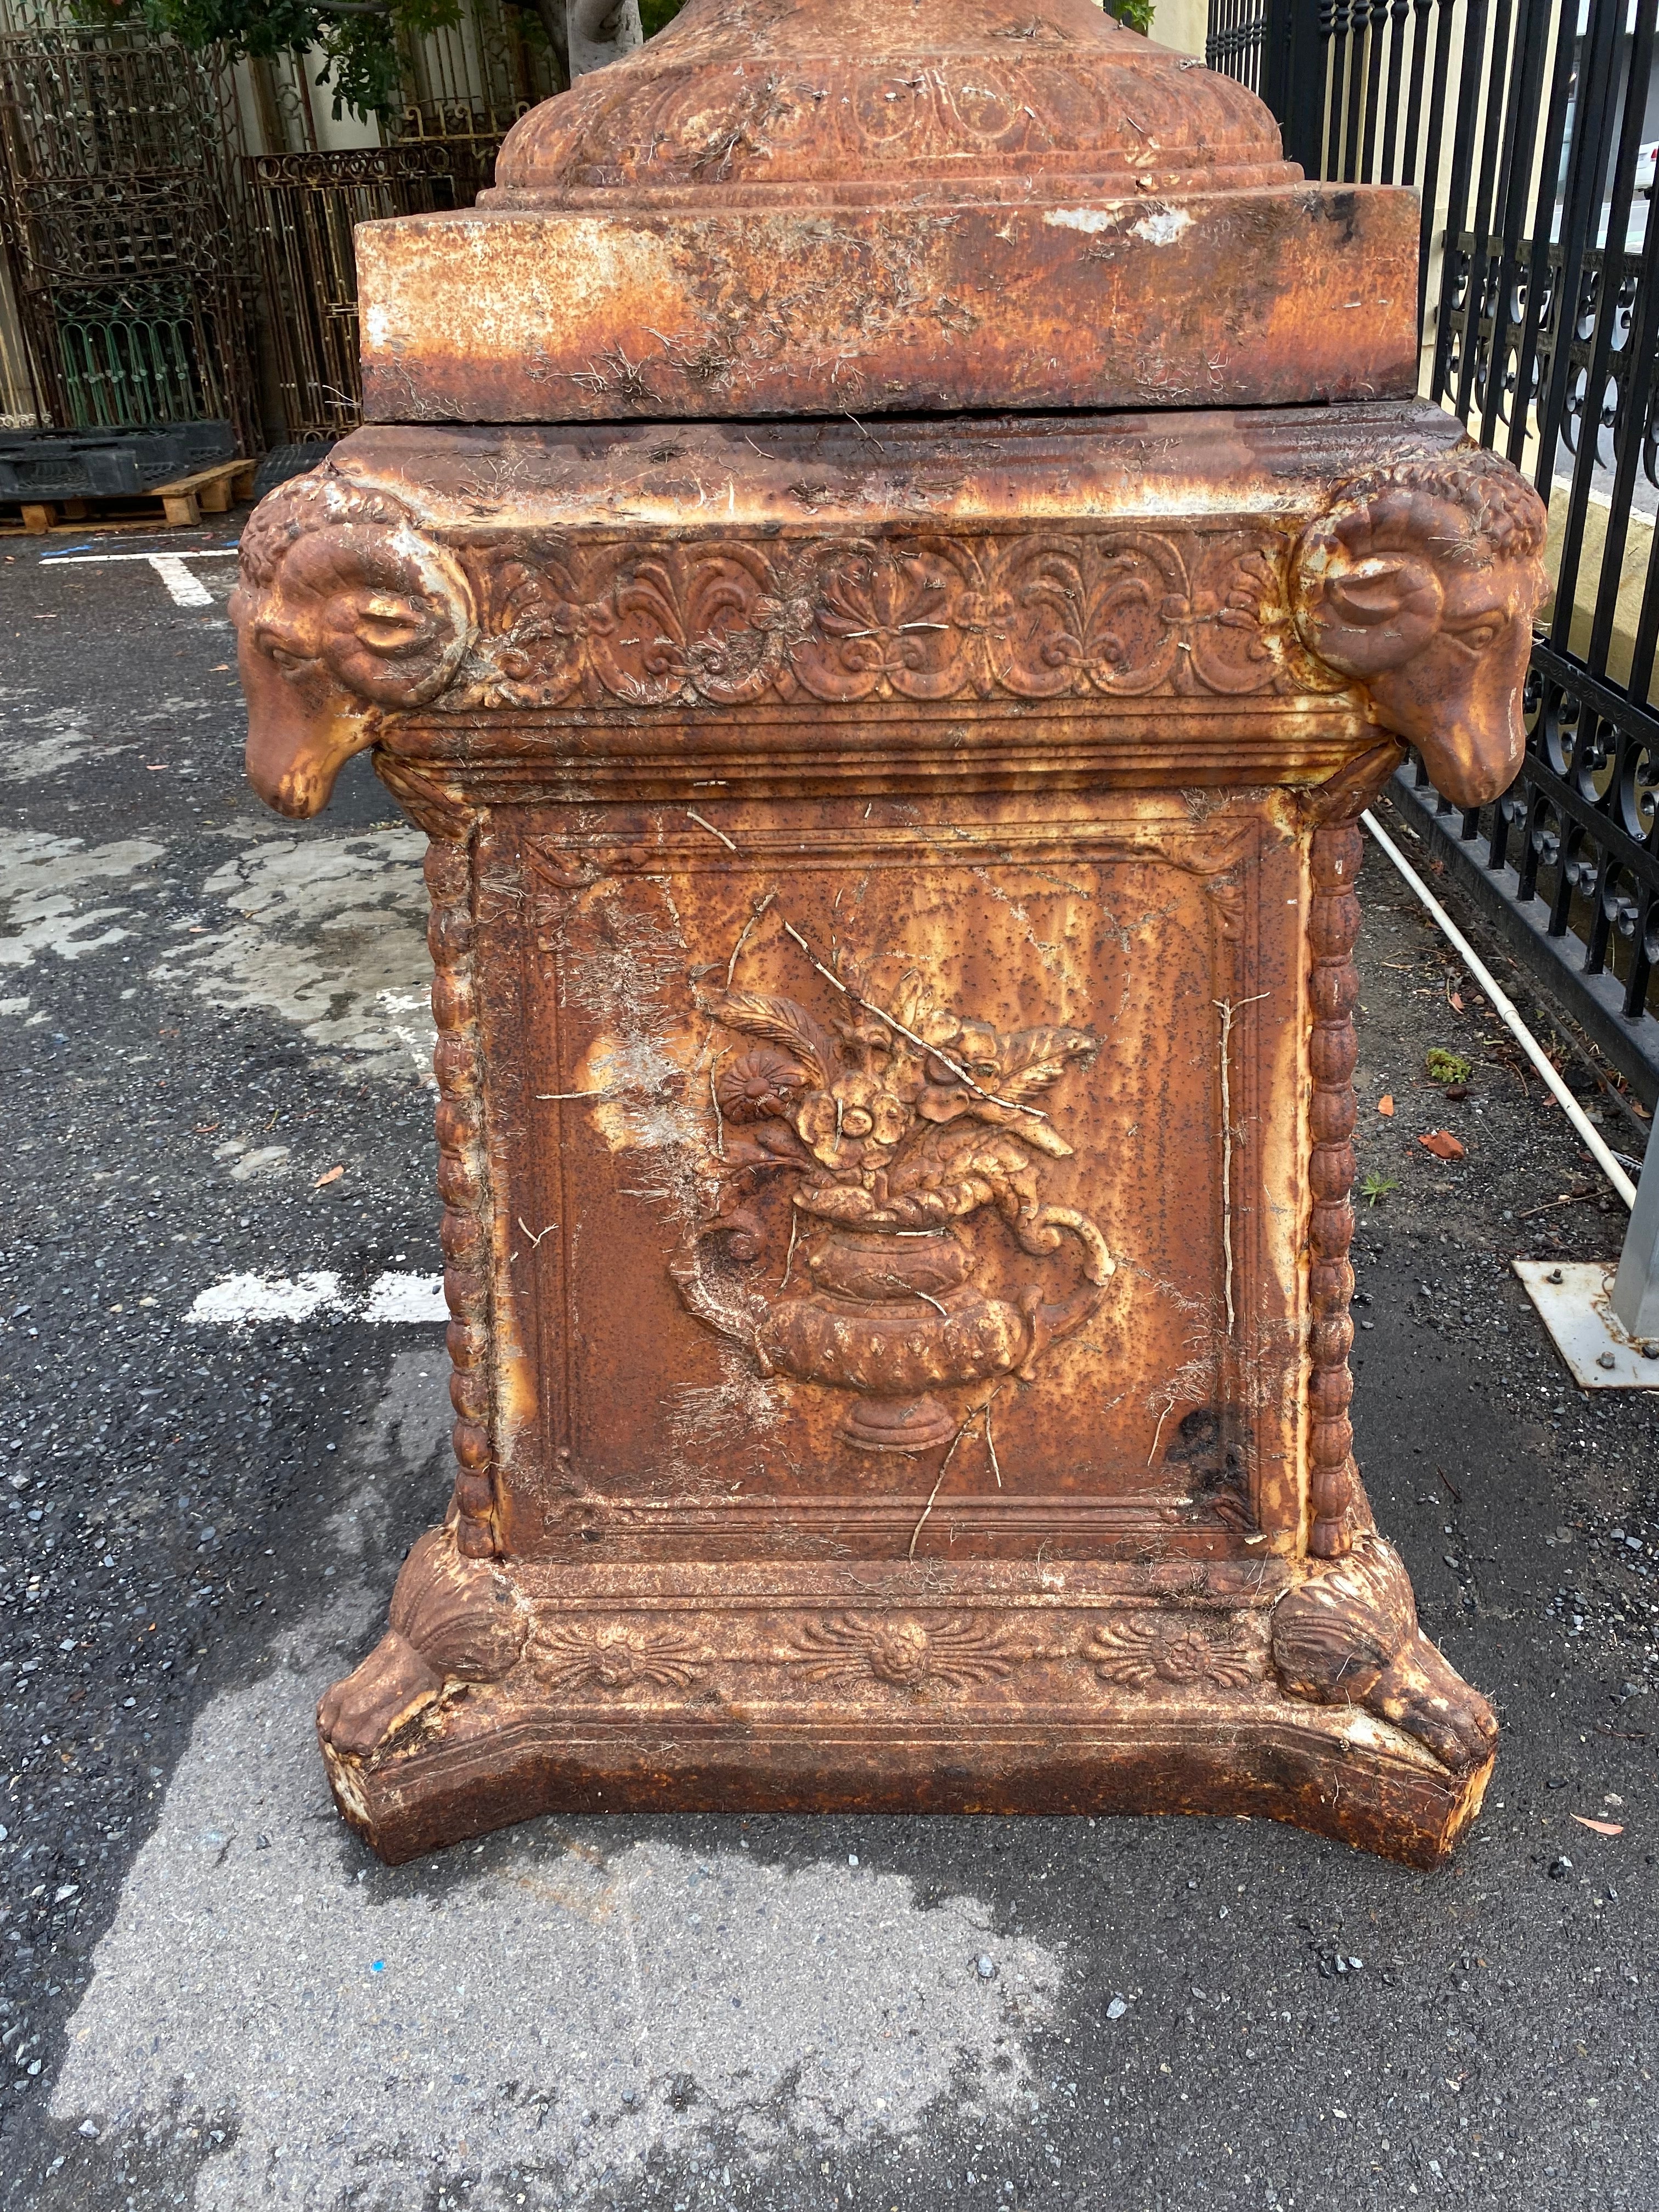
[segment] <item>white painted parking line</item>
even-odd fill
[[[274,1321],[302,1321],[319,1317],[337,1321],[354,1318],[370,1322],[420,1323],[443,1322],[448,1319],[441,1275],[384,1271],[364,1291],[343,1291],[337,1273],[319,1270],[286,1279],[246,1273],[226,1278],[199,1293],[185,1318],[189,1321],[237,1327]]]
[[[429,1276],[386,1271],[373,1282],[359,1317],[370,1322],[447,1322],[449,1317],[444,1294],[442,1273]]]
[[[174,554],[155,554],[149,556],[149,564],[164,582],[175,604],[185,606],[201,606],[213,605],[212,595],[200,580],[192,574],[184,556]]]
[[[134,560],[149,563],[164,583],[175,604],[186,607],[208,606],[214,603],[210,592],[186,565],[191,561],[203,558],[229,557],[240,550],[234,546],[198,549],[183,551],[126,552],[90,555],[43,556],[40,565],[93,565]]]
[[[237,1324],[272,1320],[301,1320],[340,1302],[339,1278],[332,1273],[311,1273],[292,1279],[275,1279],[248,1273],[230,1276],[198,1294],[187,1316],[189,1320]]]

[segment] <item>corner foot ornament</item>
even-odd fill
[[[1549,588],[1542,561],[1547,519],[1542,500],[1510,464],[1470,447],[1443,458],[1388,465],[1348,484],[1333,507],[1305,529],[1292,561],[1291,594],[1297,627],[1306,647],[1319,661],[1365,686],[1377,724],[1420,748],[1436,787],[1456,805],[1474,807],[1500,795],[1515,778],[1525,748],[1519,702],[1530,653],[1532,618]]]
[[[318,1729],[325,1747],[337,1755],[362,1759],[453,1685],[499,1681],[518,1662],[528,1636],[526,1615],[511,1580],[494,1562],[467,1559],[458,1552],[451,1527],[429,1530],[418,1540],[404,1563],[392,1598],[387,1633],[354,1672],[324,1694],[318,1709]]]
[[[1499,1730],[1486,1699],[1465,1682],[1419,1627],[1413,1595],[1404,1562],[1386,1540],[1370,1533],[1358,1536],[1349,1556],[1293,1589],[1280,1601],[1273,1616],[1273,1654],[1285,1692],[1323,1705],[1358,1705],[1415,1739],[1452,1773],[1463,1776],[1493,1755]]]

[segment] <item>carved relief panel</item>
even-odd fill
[[[902,1550],[938,1484],[915,1552],[1215,1550],[1293,1515],[1299,1290],[1294,1220],[1263,1202],[1267,1176],[1297,1174],[1304,848],[1285,802],[1129,800],[817,808],[722,804],[493,824],[479,854],[486,969],[513,978],[494,1030],[514,1098],[498,1149],[498,1297],[540,1327],[540,1395],[511,1437],[513,1547],[605,1543],[659,1557],[726,1542],[788,1556]]]

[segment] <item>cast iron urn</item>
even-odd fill
[[[1421,1633],[1403,1565],[1374,1527],[1352,1455],[1349,1304],[1358,814],[1413,742],[1452,800],[1474,805],[1511,780],[1546,518],[1530,488],[1414,393],[1417,202],[1403,190],[1308,184],[1254,95],[1070,0],[693,0],[666,33],[518,123],[477,209],[368,225],[358,233],[367,426],[264,501],[245,531],[236,602],[253,784],[280,812],[311,816],[359,750],[428,837],[440,1159],[458,1470],[447,1515],[408,1555],[380,1644],[320,1705],[322,1753],[344,1815],[393,1860],[543,1809],[830,1808],[1261,1813],[1422,1863],[1443,1855],[1479,1804],[1494,1757],[1493,1714]]]

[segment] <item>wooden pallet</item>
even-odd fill
[[[44,534],[55,528],[128,528],[155,526],[158,504],[161,526],[169,528],[198,526],[204,514],[226,514],[234,502],[246,502],[252,498],[257,463],[245,459],[220,463],[138,494],[85,496],[53,501],[21,502],[21,527],[26,534]]]

